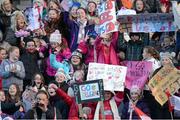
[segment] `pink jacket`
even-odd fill
[[[67,49],[64,49],[59,53],[56,55],[56,59],[58,62],[62,62],[64,58],[65,59],[69,59],[71,56],[71,52],[69,48],[65,48]],[[46,62],[47,66],[46,71],[49,76],[54,76],[55,75],[57,70],[53,68],[50,64],[50,59],[49,56]],[[50,48],[49,53],[51,53],[51,49]]]
[[[85,64],[87,65],[91,62],[96,62],[96,59],[94,59],[98,56],[97,55],[96,53],[96,57],[94,53],[97,52],[95,50],[95,46],[89,46],[86,42],[82,41],[84,42],[80,42],[78,46],[78,49],[80,49],[82,53],[86,55],[85,58]]]
[[[102,38],[98,37],[97,38],[95,42],[96,49],[97,53],[97,62],[99,63],[110,64],[115,65],[119,65],[119,60],[116,53],[117,45],[118,36],[118,32],[114,32],[112,38],[112,42],[111,40],[110,46],[108,46],[106,45],[101,42],[102,40]]]

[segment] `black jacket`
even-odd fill
[[[15,103],[11,102],[1,102],[1,106],[2,112],[8,114],[8,115],[12,115],[17,111],[18,111],[20,107],[19,106],[15,106]]]

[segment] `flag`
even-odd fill
[[[148,116],[142,111],[137,107],[134,105],[133,106],[134,110],[138,116],[139,116],[141,120],[153,120]]]
[[[170,99],[171,95],[169,91],[168,90],[165,92],[167,97],[168,97],[168,102],[169,112],[172,112],[174,108],[175,107],[171,104]]]
[[[170,96],[170,101],[171,103],[174,107],[174,109],[180,111],[180,97],[174,95],[173,94],[171,98]]]

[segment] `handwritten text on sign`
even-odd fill
[[[100,96],[98,83],[93,83],[95,84],[91,84],[81,85],[79,86],[81,99],[82,100],[93,99],[101,97]]]
[[[127,68],[122,66],[112,65],[96,63],[90,63],[89,66],[88,71],[87,80],[102,79],[103,79],[104,89],[106,90],[123,91],[124,91],[124,83],[127,70]]]
[[[119,23],[120,21],[120,25],[124,26],[131,24],[131,30],[127,32],[162,32],[175,31],[174,21],[174,17],[172,13],[162,13],[154,14],[156,13],[151,13],[149,14],[134,15],[130,15],[120,16],[118,18]],[[129,29],[128,27],[127,29]]]
[[[118,30],[117,29],[117,28],[115,24],[116,22],[116,17],[115,2],[110,0],[106,2],[105,2],[102,4],[98,6],[98,14],[100,19],[100,23],[99,28],[98,30],[100,34],[113,32]]]
[[[180,71],[179,71],[175,68],[164,68],[166,67],[162,68],[149,82],[148,85],[152,92],[153,96],[155,96],[155,99],[162,105],[166,103],[168,99],[166,93],[164,93],[168,90],[170,93],[171,94],[175,94],[173,93],[177,92],[180,87]]]
[[[140,87],[141,89],[143,88],[145,84],[148,79],[150,73],[152,69],[152,64],[151,62],[141,61],[127,61],[126,66],[128,67],[127,72],[125,84],[126,88],[130,89],[133,86],[131,85],[136,85]]]

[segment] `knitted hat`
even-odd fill
[[[59,68],[56,73],[55,76],[59,75],[63,75],[67,81],[68,79],[69,81],[70,77],[69,74],[65,72],[63,68]]]
[[[54,31],[56,32],[51,33],[50,38],[50,42],[53,42],[61,44],[62,40],[61,42],[61,35],[59,31],[59,30]]]
[[[77,7],[78,8],[82,5],[78,2],[73,2],[72,8],[73,7]]]
[[[137,85],[133,85],[130,90],[130,93],[138,93],[138,95],[141,95],[141,90],[140,89]]]
[[[170,52],[172,53],[168,52],[162,52],[161,51],[160,56],[161,59],[166,57],[170,59],[170,60],[174,60],[173,59],[175,56],[176,55],[175,52]]]
[[[73,56],[77,56],[81,58],[82,60],[82,53],[81,53],[77,50],[73,52],[72,55]]]

